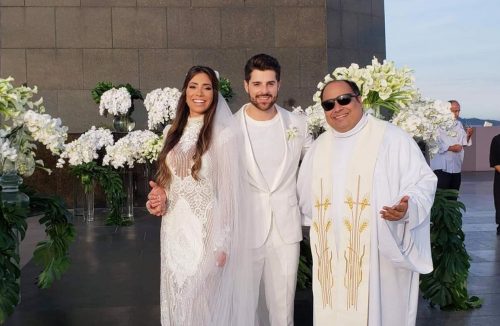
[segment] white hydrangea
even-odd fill
[[[111,146],[114,142],[112,132],[108,129],[101,128],[97,129],[93,125],[91,129],[83,134],[77,139],[68,144],[66,144],[64,150],[60,155],[60,157],[56,166],[60,169],[65,164],[65,160],[68,160],[68,165],[75,166],[85,163],[89,163],[98,158],[98,151],[104,147]]]
[[[32,110],[27,110],[19,119],[17,123],[22,124],[26,127],[34,140],[39,142],[46,146],[53,154],[59,154],[64,148],[64,144],[67,138],[68,127],[62,125],[61,118],[52,118],[51,115],[38,113]]]
[[[437,141],[439,133],[439,129],[450,131],[455,122],[453,115],[450,110],[450,103],[438,100],[418,99],[408,107],[402,109],[393,117],[391,122],[404,130],[416,139],[425,141],[429,148],[429,153],[432,158],[437,152],[439,147]]]
[[[175,118],[177,106],[181,93],[177,88],[171,88],[167,87],[163,89],[159,88],[154,90],[147,94],[144,103],[146,109],[148,113],[148,129],[153,130],[162,124],[170,124]]]
[[[100,115],[103,115],[105,111],[113,115],[123,115],[127,114],[132,104],[131,96],[126,87],[122,87],[118,89],[113,88],[103,93],[100,99],[99,111]]]
[[[120,139],[113,145],[106,148],[106,154],[103,160],[103,165],[111,165],[115,168],[125,167],[123,166],[133,167],[135,163],[145,163],[147,159],[150,163],[156,159],[163,145],[162,138],[149,130],[137,130],[129,133]]]

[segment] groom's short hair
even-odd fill
[[[275,71],[277,81],[280,81],[280,77],[281,67],[277,59],[267,54],[262,53],[252,56],[247,62],[245,66],[245,80],[248,82],[250,79],[251,74],[253,70],[261,70],[259,71],[271,70]]]

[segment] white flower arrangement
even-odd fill
[[[399,109],[407,107],[417,96],[417,92],[414,86],[414,78],[411,70],[405,67],[400,69],[396,68],[394,62],[390,61],[384,60],[382,64],[374,57],[371,64],[363,68],[353,62],[348,68],[344,67],[336,68],[332,73],[325,76],[324,80],[317,85],[317,90],[313,97],[313,101],[317,104],[321,104],[321,92],[327,83],[334,80],[350,80],[356,83],[360,90],[362,102],[365,109],[373,108],[379,117],[378,110],[381,106],[397,113]]]
[[[103,165],[111,165],[115,168],[125,167],[123,166],[133,167],[135,163],[145,163],[147,159],[150,163],[156,159],[163,145],[162,138],[149,130],[138,130],[128,133],[127,135],[120,139],[113,145],[106,148],[106,154],[103,160]]]
[[[34,102],[32,99],[37,92],[37,87],[30,88],[25,86],[14,87],[12,84],[13,78],[10,77],[6,79],[0,79],[0,135],[2,151],[5,150],[0,163],[0,172],[7,170],[16,172],[26,177],[32,175],[36,167],[40,167],[50,173],[51,171],[45,168],[43,161],[35,159],[36,142],[39,142],[46,146],[49,151],[56,155],[62,151],[65,142],[67,138],[67,127],[61,125],[61,119],[53,119],[50,115],[44,114],[43,97]]]
[[[148,114],[148,129],[153,130],[162,124],[170,124],[175,118],[177,106],[181,93],[177,88],[171,88],[167,87],[163,89],[159,88],[154,90],[147,94],[144,104]]]
[[[437,152],[439,147],[437,141],[439,133],[439,129],[450,131],[455,122],[453,115],[450,110],[450,103],[437,100],[418,99],[408,107],[402,108],[398,113],[394,115],[391,122],[404,130],[418,140],[422,140],[426,142],[428,146],[430,156],[433,157]]]
[[[97,129],[94,125],[92,128],[83,134],[77,139],[66,145],[64,150],[60,155],[57,165],[58,168],[62,168],[67,158],[69,166],[77,166],[85,163],[89,163],[98,158],[98,151],[104,147],[113,145],[114,141],[113,136],[110,130],[102,128]]]
[[[291,108],[294,113],[306,116],[306,120],[308,133],[312,135],[316,139],[321,133],[325,131],[327,124],[325,117],[324,111],[320,104],[317,103],[308,107],[304,111],[300,106]]]
[[[122,87],[120,88],[112,88],[103,93],[100,99],[99,111],[100,115],[104,115],[105,111],[113,115],[123,115],[127,114],[132,105],[132,101],[131,96],[126,87]]]
[[[57,156],[64,148],[64,144],[67,138],[68,127],[62,125],[61,118],[52,118],[51,115],[38,113],[32,110],[27,110],[24,114],[18,118],[16,124],[25,126],[34,140],[39,142],[46,146],[47,149]]]

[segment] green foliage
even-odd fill
[[[47,239],[38,243],[34,252],[34,259],[35,263],[44,268],[38,277],[38,286],[41,288],[48,288],[55,280],[60,279],[63,273],[67,271],[68,267],[70,266],[69,251],[70,244],[74,241],[76,233],[74,227],[70,222],[71,216],[62,199],[55,197],[42,195],[33,192],[29,193],[30,199],[30,206],[33,211],[40,211],[44,213],[38,222],[42,225],[45,225],[45,230]]]
[[[20,262],[19,253],[17,252],[18,242],[24,238],[27,226],[25,219],[28,213],[27,209],[17,205],[4,205],[0,200],[0,323],[3,323],[8,316],[12,313],[19,302],[20,285],[20,277],[21,273],[19,263]]]
[[[103,93],[113,88],[113,84],[111,82],[105,82],[107,81],[102,82],[98,82],[94,89],[90,91],[93,99],[96,103],[96,104],[100,104],[100,99]]]
[[[219,90],[222,95],[226,100],[228,103],[233,98],[234,94],[233,90],[232,89],[231,83],[229,79],[221,77],[219,81]]]
[[[39,195],[26,187],[22,187],[22,191],[30,197],[30,205],[29,209],[32,213],[41,214],[40,223],[45,226],[47,239],[38,243],[34,255],[35,262],[43,268],[38,278],[38,287],[47,288],[66,271],[70,264],[69,255],[69,246],[74,241],[75,235],[74,227],[69,221],[71,216],[61,199],[55,197]],[[0,323],[4,322],[7,317],[12,313],[19,302],[21,270],[19,264],[20,260],[18,250],[19,243],[24,239],[27,227],[26,220],[29,210],[18,205],[7,205],[0,202],[0,306]]]
[[[420,288],[425,298],[429,300],[431,305],[439,305],[442,310],[463,310],[475,308],[479,308],[483,301],[476,296],[468,297],[467,284],[468,271],[470,267],[470,258],[465,248],[464,242],[465,236],[462,230],[462,211],[465,211],[465,207],[462,202],[455,200],[458,196],[458,192],[454,190],[446,190],[438,189],[435,198],[431,213],[431,245],[434,268],[433,272],[421,276],[420,281]]]
[[[71,167],[71,173],[79,179],[87,193],[94,184],[94,180],[98,183],[104,191],[106,196],[107,201],[110,207],[110,210],[105,224],[109,225],[126,226],[132,224],[131,220],[125,219],[121,216],[121,208],[123,201],[123,184],[120,174],[115,170],[108,166],[101,166],[94,162],[90,162]]]
[[[306,289],[312,287],[312,264],[313,264],[310,245],[310,242],[308,238],[304,238],[300,245],[300,253],[298,270],[297,279],[297,289]]]

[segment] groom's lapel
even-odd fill
[[[286,130],[290,127],[291,123],[289,116],[285,110],[277,105],[276,104],[277,112],[279,118],[282,130],[282,135],[284,143],[284,156],[276,175],[273,183],[270,188],[271,191],[274,191],[280,185],[289,162],[288,161],[291,151],[290,147],[292,143],[288,139]]]
[[[239,114],[245,140],[245,152],[246,162],[248,174],[250,178],[250,182],[257,187],[266,192],[268,192],[269,188],[259,167],[256,162],[251,143],[249,137],[247,125],[245,115],[245,104],[240,110]]]

